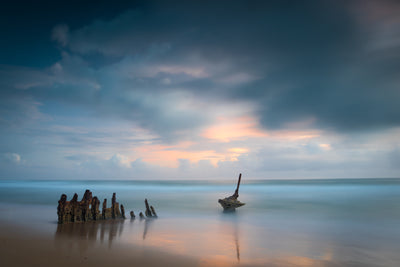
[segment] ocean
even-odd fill
[[[212,266],[223,262],[227,264],[262,265],[274,264],[292,266],[400,266],[400,183],[400,179],[381,179],[282,180],[251,181],[244,179],[240,187],[239,200],[247,204],[233,213],[224,213],[217,200],[233,194],[237,180],[227,181],[6,181],[0,181],[0,204],[1,220],[31,227],[32,231],[44,232],[53,234],[56,241],[58,236],[77,235],[92,241],[101,241],[109,247],[115,242],[152,247],[170,252],[198,258]],[[57,226],[56,208],[61,194],[67,194],[69,201],[76,192],[81,200],[85,189],[89,189],[102,201],[106,197],[110,204],[113,191],[117,196],[117,201],[125,206],[127,220],[116,223],[91,223],[72,226]],[[146,197],[155,208],[160,218],[153,220],[129,219],[129,211],[133,210],[137,214],[145,210],[144,203]]]

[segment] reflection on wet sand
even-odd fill
[[[223,213],[218,220],[210,220],[198,217],[194,218],[146,219],[139,219],[127,221],[111,221],[58,225],[55,235],[55,246],[72,254],[77,251],[82,255],[91,250],[95,251],[99,248],[105,248],[109,251],[121,244],[127,244],[136,245],[142,248],[147,247],[156,248],[174,254],[193,257],[199,260],[201,266],[230,266],[234,265],[245,266],[320,266],[324,267],[339,266],[334,256],[338,254],[340,259],[346,258],[346,254],[333,245],[321,244],[316,249],[316,244],[293,234],[288,235],[272,231],[265,227],[246,224],[243,220],[240,213],[233,213],[227,214]],[[308,251],[314,251],[314,256],[309,256]],[[358,265],[355,261],[354,266],[368,266],[366,265]]]
[[[231,211],[223,211],[223,216],[229,219],[229,220],[226,221],[227,225],[227,229],[232,232],[232,235],[234,239],[236,250],[236,258],[239,263],[240,261],[240,251],[239,232],[239,225],[237,216],[235,210]]]
[[[235,231],[234,234],[235,238],[236,252],[238,262],[240,262],[240,250],[239,239],[237,224],[235,224],[235,229],[234,227]]]
[[[109,248],[111,248],[113,241],[117,238],[121,236],[123,231],[124,221],[122,220],[109,220],[111,221],[91,222],[82,223],[60,224],[58,226],[55,235],[55,240],[56,246],[67,246],[71,249],[77,244],[79,250],[84,251],[91,247],[107,242]],[[81,242],[73,242],[78,239]]]
[[[81,223],[61,224],[58,225],[55,235],[55,242],[59,241],[61,245],[65,243],[68,239],[72,241],[78,239],[85,242],[79,242],[80,246],[84,245],[83,247],[79,247],[80,250],[84,250],[91,246],[95,246],[97,241],[101,244],[108,243],[108,247],[111,248],[112,244],[115,239],[121,238],[124,230],[124,220],[111,220],[109,221],[105,221]],[[130,220],[130,228],[127,232],[132,232],[135,223],[139,223],[144,225],[143,230],[142,239],[145,240],[148,234],[152,224],[154,223],[154,219],[147,219],[149,218],[137,220],[133,219]]]
[[[143,239],[144,241],[146,238],[146,236],[150,227],[151,224],[153,223],[154,219],[150,218],[146,219],[142,219],[144,220],[144,224]]]
[[[174,253],[187,256],[193,256],[200,259],[203,265],[210,263],[224,263],[235,264],[241,262],[240,221],[235,214],[222,214],[220,219],[216,223],[200,218],[195,219],[193,218],[146,220],[140,220],[134,229],[143,228],[143,235],[141,236],[128,230],[124,238],[127,238],[129,243],[154,247]]]

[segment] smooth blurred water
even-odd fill
[[[241,247],[241,261],[264,257],[291,256],[339,262],[358,262],[362,266],[400,266],[399,252],[400,246],[400,179],[338,179],[336,180],[294,180],[242,181],[239,199],[247,204],[232,214],[224,214],[216,200],[233,194],[237,180],[223,182],[207,181],[0,181],[0,208],[4,210],[8,207],[20,208],[24,205],[31,207],[41,207],[39,216],[24,210],[24,218],[31,216],[44,224],[56,221],[56,206],[61,194],[66,193],[69,199],[77,192],[80,200],[86,188],[101,200],[107,198],[110,202],[113,191],[117,193],[117,202],[124,204],[127,214],[131,209],[137,213],[144,210],[143,200],[147,198],[156,209],[160,218],[153,223],[146,241],[156,247],[161,241],[173,239],[175,243],[163,246],[178,250],[175,244],[187,244],[187,235],[191,236],[190,242],[197,244],[193,249],[185,248],[184,254],[203,254],[209,257],[213,256],[203,239],[207,236],[221,247],[234,245],[223,240],[235,240],[236,248]],[[125,222],[124,231],[129,238],[120,238],[128,242],[138,243],[145,235],[132,234],[133,229],[140,227],[147,233],[149,225]],[[234,249],[220,253],[236,255]],[[164,235],[164,240],[158,239]],[[154,239],[152,243],[151,231]]]

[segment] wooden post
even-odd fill
[[[153,206],[150,206],[150,207],[152,214],[153,217],[158,217]]]
[[[121,204],[120,206],[122,218],[125,219],[126,218],[125,215],[125,210],[123,205]]]
[[[145,213],[146,217],[152,217],[152,213],[149,206],[147,199],[145,199],[145,204],[146,208]]]
[[[132,219],[136,218],[135,217],[134,211],[130,211],[131,220]]]

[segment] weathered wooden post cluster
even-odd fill
[[[156,218],[158,217],[153,206],[149,206],[147,199],[145,199],[145,203],[146,211],[145,209],[145,214],[144,216],[142,212],[139,213],[139,217],[142,219],[146,218]],[[131,218],[135,218],[133,211],[131,211]]]
[[[90,190],[86,190],[81,201],[78,201],[78,195],[75,193],[71,201],[67,201],[67,196],[63,193],[58,203],[57,212],[59,224],[79,222],[97,221],[101,220],[116,219],[125,219],[125,211],[124,206],[116,201],[116,193],[113,193],[111,204],[111,207],[107,207],[107,198],[103,201],[101,213],[99,209],[100,201],[96,196],[92,198],[92,193]],[[147,199],[145,201],[146,209],[145,213],[148,218],[158,217],[153,207],[149,207]],[[131,218],[135,218],[134,212],[130,211]],[[140,212],[141,216],[139,216],[144,218],[143,214]]]

